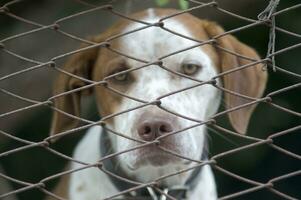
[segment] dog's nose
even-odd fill
[[[146,141],[150,141],[154,140],[160,136],[173,131],[173,129],[172,125],[168,122],[161,119],[155,119],[151,120],[147,120],[141,123],[139,127],[138,128],[138,133],[141,138]]]

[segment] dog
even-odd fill
[[[130,16],[147,24],[143,24],[123,19],[101,34],[90,39],[96,44],[105,43],[107,48],[101,47],[90,48],[86,45],[84,50],[72,55],[62,69],[68,71],[72,76],[60,73],[54,85],[54,95],[85,87],[86,89],[59,96],[53,100],[56,108],[74,116],[80,116],[80,98],[84,95],[95,95],[99,113],[103,118],[105,126],[96,125],[91,127],[76,147],[72,158],[81,162],[71,162],[69,170],[76,170],[62,179],[55,189],[54,194],[67,199],[76,200],[92,200],[113,197],[127,199],[169,199],[171,195],[174,199],[205,200],[217,200],[216,183],[209,163],[186,171],[196,165],[195,160],[208,161],[207,156],[206,126],[200,124],[211,119],[218,110],[223,94],[226,110],[251,102],[251,100],[234,94],[239,94],[253,98],[260,98],[263,94],[267,79],[267,72],[262,70],[263,64],[258,64],[221,76],[219,74],[251,63],[259,58],[255,50],[228,34],[221,36],[224,32],[222,27],[213,22],[197,18],[187,13],[159,20],[180,11],[170,9],[146,9]],[[237,133],[245,135],[252,112],[257,105],[253,104],[227,113],[230,122]],[[78,121],[55,110],[51,130],[52,135],[74,128],[78,125]],[[76,171],[85,166],[82,162],[92,164],[114,153],[119,155],[104,160],[101,164]],[[103,169],[119,176],[132,180],[130,183],[110,175],[99,169]],[[134,183],[153,183],[157,184],[146,187],[140,187]],[[183,173],[165,178],[161,176],[181,172],[183,169]],[[89,87],[89,84],[103,81],[107,82]],[[195,127],[173,134],[177,131],[195,125]],[[134,148],[142,144],[152,143],[141,148]],[[158,23],[146,29],[148,23]],[[199,41],[211,41],[201,46]],[[231,92],[222,92],[218,87]],[[130,56],[122,56],[118,51]],[[211,84],[200,84],[207,81]],[[130,191],[134,186],[136,190]],[[125,153],[128,149],[134,149]],[[113,131],[121,134],[116,135]]]

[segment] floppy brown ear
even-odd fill
[[[62,69],[76,76],[91,80],[92,69],[96,60],[99,48],[93,47],[94,48],[89,48],[72,55],[70,59],[66,63]],[[93,90],[90,88],[64,95],[54,98],[54,106],[60,110],[75,116],[80,116],[80,102],[82,94],[90,94]],[[88,82],[78,79],[80,78],[73,77],[60,71],[58,76],[54,83],[53,91],[54,95],[59,95],[69,91],[89,84]],[[52,122],[51,131],[51,135],[77,127],[79,121],[73,118],[61,113],[57,111],[54,111]],[[82,48],[89,46],[87,45],[82,45]]]
[[[263,70],[263,64],[257,64],[235,72],[223,76],[223,80],[224,86],[227,89],[243,95],[256,98],[260,98],[263,94],[267,80],[267,72]],[[221,47],[234,52],[243,56],[257,60],[260,59],[257,53],[253,49],[237,40],[236,38],[230,35],[226,35],[217,39],[217,44]],[[233,127],[236,131],[243,134],[246,133],[248,125],[251,115],[257,105],[248,106],[229,113],[228,112],[228,116]],[[221,73],[250,63],[253,61],[233,55],[216,47],[220,62],[219,62]],[[225,92],[225,97],[226,109],[228,109],[242,105],[252,101],[247,99],[230,94]],[[224,33],[224,30],[219,26],[213,22],[204,21],[204,26],[205,30],[210,38]]]

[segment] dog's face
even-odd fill
[[[111,40],[108,48],[92,48],[73,56],[67,64],[65,69],[74,74],[95,81],[107,80],[107,85],[96,85],[93,90],[96,96],[99,112],[109,128],[126,136],[122,137],[114,134],[109,134],[114,152],[120,152],[141,145],[141,141],[147,142],[156,141],[156,143],[124,153],[118,156],[120,165],[128,174],[132,174],[142,181],[150,181],[159,176],[189,167],[193,163],[167,152],[168,151],[196,160],[200,159],[204,150],[204,144],[206,136],[205,125],[200,125],[175,134],[173,133],[207,120],[217,111],[221,96],[221,91],[211,84],[205,84],[193,87],[203,81],[209,81],[219,73],[251,62],[219,50],[211,45],[205,45],[189,48],[199,43],[174,34],[156,26],[140,30]],[[216,79],[216,84],[232,91],[253,97],[260,97],[264,89],[266,75],[259,65],[233,73],[222,79]],[[223,33],[222,29],[213,23],[200,20],[188,14],[179,16],[164,20],[164,27],[187,37],[202,41],[208,40],[215,36]],[[100,43],[115,35],[127,33],[145,26],[134,22],[121,21],[101,35],[94,38],[94,42]],[[239,53],[254,59],[259,59],[254,51],[231,36],[224,36],[217,40],[219,45],[231,51]],[[229,113],[230,120],[237,132],[245,132],[251,113],[255,106]],[[56,100],[56,107],[74,115],[79,115],[79,94],[72,94],[67,97],[63,96]],[[81,80],[61,74],[55,87],[57,94],[88,84]],[[133,17],[149,23],[158,22],[160,18],[175,12],[174,10],[155,10],[151,9],[134,15]],[[74,120],[68,119],[57,112],[54,117],[53,132],[58,132],[74,127]],[[235,95],[225,94],[226,107],[230,108],[249,102]],[[187,179],[189,172],[173,179],[168,180],[173,183],[182,183]],[[162,60],[162,64],[156,63],[134,70],[144,65],[158,60]],[[127,111],[115,116],[114,114],[123,111]],[[123,56],[115,50],[131,57]],[[128,70],[133,70],[129,73],[121,73]],[[148,101],[154,103],[145,105]],[[134,138],[136,141],[127,138]]]
[[[147,141],[159,140],[161,144],[148,146],[117,156],[121,160],[120,165],[127,171],[142,174],[141,178],[148,179],[154,178],[154,173],[145,173],[159,168],[165,174],[182,168],[188,164],[187,160],[178,158],[162,151],[158,147],[164,148],[191,159],[200,159],[203,148],[205,136],[205,127],[201,126],[164,138],[165,135],[194,125],[198,123],[187,119],[184,116],[203,121],[207,120],[216,110],[219,104],[219,93],[216,88],[208,84],[168,96],[161,99],[161,106],[169,111],[162,110],[155,105],[150,105],[116,116],[107,122],[107,126],[116,131],[124,134],[129,137]],[[151,65],[144,68],[115,76],[107,80],[109,86],[129,96],[149,102],[172,92],[199,84],[197,82],[170,72],[156,65]],[[122,37],[112,42],[111,48],[148,62],[156,61],[161,57],[197,44],[196,42],[188,40],[163,30],[159,27],[151,27]],[[206,50],[213,51],[208,45],[207,49],[203,47],[196,48],[162,59],[164,68],[203,81],[209,80],[218,73],[214,62]],[[145,65],[145,63],[122,56],[105,49],[101,49],[93,73],[93,80],[99,81],[113,74]],[[143,105],[143,103],[113,93],[103,87],[96,87],[97,101],[103,116],[124,111]],[[166,21],[165,27],[192,38],[207,39],[200,38],[200,34],[194,35],[186,22],[172,19]],[[142,144],[119,136],[112,135],[113,148],[117,153]],[[160,19],[153,10],[149,10],[141,19],[146,22],[155,23]],[[125,33],[145,26],[137,23],[130,23],[116,33]],[[167,111],[176,112],[184,117],[175,116]],[[197,33],[204,30],[200,29],[195,32]]]

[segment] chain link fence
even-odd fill
[[[163,192],[157,185],[164,179],[174,176],[204,165],[209,165],[218,173],[232,178],[249,185],[246,189],[239,190],[223,195],[219,195],[219,199],[223,200],[240,198],[244,199],[245,195],[265,190],[280,199],[296,199],[301,198],[300,177],[301,173],[300,164],[301,159],[300,155],[279,145],[273,141],[291,134],[300,133],[301,123],[287,129],[268,133],[266,138],[262,138],[240,134],[219,123],[218,118],[226,115],[231,112],[258,104],[263,104],[279,112],[283,112],[293,116],[300,122],[300,111],[288,108],[274,101],[277,96],[300,92],[301,81],[301,75],[278,65],[276,61],[277,57],[292,50],[301,48],[301,35],[277,26],[277,17],[287,13],[293,12],[301,7],[300,3],[291,6],[280,10],[276,10],[279,0],[273,0],[261,3],[267,7],[257,16],[253,18],[245,17],[234,13],[221,7],[217,1],[204,2],[196,0],[187,0],[190,4],[190,8],[178,12],[172,15],[161,18],[157,23],[150,23],[135,19],[114,9],[118,1],[99,6],[88,1],[74,0],[74,2],[87,9],[59,19],[48,25],[41,24],[33,20],[21,17],[11,9],[17,4],[26,4],[26,1],[14,0],[0,6],[0,17],[9,17],[21,23],[28,24],[36,28],[21,33],[0,39],[1,52],[10,55],[12,59],[17,59],[27,63],[31,66],[0,77],[0,82],[8,81],[12,79],[17,80],[25,73],[30,74],[37,70],[51,70],[80,80],[88,84],[87,85],[52,96],[44,100],[40,101],[20,95],[1,86],[0,92],[6,97],[20,100],[30,104],[29,105],[11,110],[0,114],[0,120],[41,107],[46,107],[53,111],[82,122],[80,127],[61,132],[36,141],[28,140],[0,128],[0,135],[13,142],[23,144],[14,148],[0,152],[0,161],[9,156],[12,157],[16,154],[34,148],[47,151],[65,161],[81,163],[84,167],[74,170],[64,170],[41,179],[37,182],[29,182],[17,178],[12,174],[0,173],[1,178],[15,185],[15,189],[0,194],[0,199],[5,199],[17,194],[25,192],[38,191],[55,199],[66,199],[54,193],[48,183],[59,179],[72,173],[89,168],[97,168],[108,175],[116,177],[125,182],[134,183],[132,181],[111,173],[101,164],[106,160],[146,146],[158,143],[158,140],[148,142],[138,140],[141,144],[130,149],[104,157],[96,163],[84,163],[73,158],[69,155],[62,153],[55,148],[56,139],[65,137],[69,135],[89,128],[95,125],[101,125],[108,133],[126,137],[121,133],[106,127],[107,121],[121,114],[148,106],[155,106],[164,111],[196,123],[192,126],[184,129],[175,131],[158,139],[177,134],[181,134],[187,130],[200,126],[207,126],[219,132],[225,137],[236,137],[249,143],[211,155],[207,161],[188,158],[163,148],[161,150],[172,155],[195,163],[194,167],[182,170],[177,173],[167,174],[151,182],[138,184],[129,190],[123,191],[105,199],[114,199],[124,194],[141,188],[150,187],[170,199],[176,199]],[[193,79],[196,84],[188,88],[182,88],[176,91],[158,97],[152,101],[142,100],[128,95],[111,87],[108,83],[108,78],[98,81],[89,80],[66,71],[58,65],[59,61],[77,53],[83,52],[95,48],[103,48],[130,59],[145,63],[137,68],[130,69],[121,73],[127,73],[154,65],[182,78],[192,78],[164,67],[164,58],[208,44],[223,52],[239,57],[248,61],[249,63],[221,73],[212,79],[204,81]],[[204,85],[211,85],[226,94],[235,96],[245,99],[247,103],[231,108],[220,111],[209,119],[205,121],[191,118],[169,110],[159,104],[163,98],[197,87],[201,87]],[[108,115],[94,121],[65,112],[54,105],[54,100],[63,96],[82,91],[95,86],[101,86],[123,97],[140,102],[140,106]],[[110,43],[116,39],[135,32],[150,28],[151,27],[158,27],[173,34],[198,43],[192,46],[151,61],[133,57],[126,52],[121,52],[111,47]],[[280,175],[276,175],[264,182],[257,181],[243,176],[223,167],[220,161],[242,151],[249,151],[260,146],[267,147],[279,152],[289,159],[295,159],[298,165],[294,166],[294,170]],[[217,12],[227,15],[247,23],[247,24],[215,36],[209,40],[203,41],[188,37],[165,27],[164,23],[167,19],[192,12],[199,12],[208,8],[213,8]],[[250,97],[227,89],[216,84],[216,80],[240,70],[254,67],[258,64],[263,64],[262,70],[268,70],[270,78],[279,74],[291,77],[296,81],[285,87],[272,91],[267,92],[263,97],[259,98]],[[142,24],[144,27],[121,34],[110,36],[105,42],[97,43],[71,33],[64,29],[64,22],[78,18],[97,12],[106,12],[113,16]],[[49,30],[73,40],[87,45],[87,46],[56,56],[44,62],[17,53],[6,45],[11,41],[45,30]],[[269,30],[269,40],[265,41],[268,45],[266,56],[258,60],[241,55],[231,50],[224,48],[218,44],[217,40],[230,34],[234,34],[257,26],[263,26]],[[299,185],[299,197],[277,188],[279,184],[288,179],[299,177],[299,181],[294,182]],[[275,48],[277,34],[284,34],[297,39],[296,43],[287,47],[279,49]],[[110,76],[110,78],[121,74],[117,73]],[[136,137],[127,139],[137,141]],[[300,93],[297,97],[300,104]],[[299,147],[301,142],[296,142]],[[41,50],[46,47],[42,46]]]

